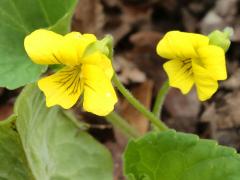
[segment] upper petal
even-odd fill
[[[157,47],[157,54],[167,59],[185,59],[197,57],[197,53],[196,51],[199,47],[208,45],[209,41],[208,37],[203,35],[198,34],[190,33],[175,31],[169,31],[158,44]]]
[[[199,63],[211,73],[212,78],[213,78],[216,80],[224,80],[227,78],[226,63],[225,58],[225,54],[223,49],[217,46],[211,45],[207,46],[205,46],[198,49],[198,53],[200,57],[199,60],[200,61]]]
[[[198,96],[201,101],[204,101],[208,99],[216,92],[218,88],[218,84],[217,80],[213,79],[211,75],[208,70],[199,65],[194,59],[192,62],[192,66],[194,75],[194,79],[196,86]]]
[[[104,54],[99,51],[96,52],[91,54],[81,59],[81,63],[84,64],[95,65],[102,69],[105,74],[107,77],[107,78],[111,79],[113,75],[114,71],[113,69],[111,60]]]
[[[190,59],[188,62],[184,62],[180,60],[170,60],[163,65],[165,71],[166,71],[169,78],[169,85],[173,87],[179,88],[183,94],[187,94],[191,89],[194,83],[192,71],[191,63]]]
[[[72,107],[77,101],[78,100],[83,89],[83,82],[80,78],[80,70],[75,67],[75,68],[70,67],[66,67],[51,76],[50,76],[43,78],[38,81],[38,85],[39,87],[44,93],[46,97],[46,102],[48,107],[55,105],[59,105],[66,109],[68,109]]]
[[[26,51],[30,57],[35,63],[40,64],[63,64],[73,66],[78,65],[79,61],[83,54],[87,46],[96,40],[96,36],[89,34],[83,34],[83,35],[78,32],[72,32],[64,36],[58,34],[47,30],[41,29],[33,32],[24,39],[24,44]]]
[[[113,87],[110,80],[105,74],[102,69],[97,66],[93,65],[83,65],[82,70],[82,75],[84,79],[84,97],[83,106],[86,111],[93,113],[100,116],[105,116],[110,113],[114,109],[114,105],[115,105],[117,101],[117,97]]]
[[[59,47],[57,55],[58,59],[61,59],[62,63],[66,65],[75,66],[80,64],[80,61],[88,45],[96,41],[97,40],[95,36],[91,34],[83,34],[83,35],[78,32],[71,32],[63,37],[63,39],[60,44]]]
[[[41,29],[33,32],[25,38],[24,42],[24,46],[26,51],[28,55],[35,63],[40,64],[60,64],[60,63],[56,57],[57,50],[61,41],[62,41],[63,37],[63,36],[60,35],[51,31]]]

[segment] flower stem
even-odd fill
[[[159,130],[163,131],[168,129],[168,127],[152,113],[147,109],[128,91],[120,81],[117,76],[118,75],[114,74],[113,79],[114,84],[115,84],[118,89],[122,94],[128,101],[128,102],[140,112],[148,119],[152,122],[151,123],[155,125]]]
[[[140,136],[140,135],[137,131],[136,129],[135,129],[127,123],[128,122],[115,112],[111,112],[109,115],[105,116],[106,120],[112,124],[112,125],[120,130],[121,130],[121,132],[129,138],[136,138]]]
[[[156,116],[161,118],[162,108],[164,102],[167,94],[168,94],[170,87],[169,89],[169,84],[168,80],[164,82],[161,88],[158,92],[153,108],[153,114]]]

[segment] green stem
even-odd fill
[[[168,94],[170,87],[169,89],[169,84],[168,80],[164,82],[161,88],[158,92],[153,108],[153,114],[156,116],[161,118],[162,108],[164,102],[167,94]]]
[[[137,100],[124,86],[120,81],[117,76],[118,75],[114,74],[113,79],[114,84],[115,84],[118,89],[122,94],[128,101],[128,102],[140,112],[156,126],[159,130],[163,131],[168,129],[168,127],[161,121],[152,113]]]
[[[136,129],[135,129],[127,123],[128,122],[115,112],[111,112],[109,115],[105,116],[106,120],[111,123],[114,127],[118,128],[125,136],[126,134],[126,137],[131,138],[136,138],[140,136],[140,135],[137,131]]]

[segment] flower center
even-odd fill
[[[185,73],[189,75],[192,75],[193,71],[192,70],[192,60],[193,59],[190,58],[182,60],[182,67],[184,75]]]
[[[79,64],[78,66],[70,67],[66,67],[59,71],[55,82],[58,84],[59,88],[63,87],[64,89],[64,91],[68,92],[69,96],[70,95],[76,94],[79,90],[80,87],[82,89],[81,71],[81,67]]]

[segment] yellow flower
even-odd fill
[[[180,89],[183,94],[187,94],[195,84],[197,91],[198,96],[201,101],[207,100],[215,93],[218,88],[218,80],[225,80],[227,77],[226,69],[225,54],[223,49],[217,46],[209,44],[209,38],[206,36],[198,34],[188,33],[176,31],[169,31],[157,45],[157,53],[161,56],[165,58],[170,60],[163,65],[164,69],[169,77],[169,82],[170,86],[175,87]]]
[[[44,93],[46,97],[46,103],[48,107],[56,105],[59,105],[66,109],[71,108],[83,93],[83,108],[87,111],[102,116],[109,114],[114,108],[115,103],[118,101],[113,87],[111,83],[111,79],[114,73],[110,59],[100,50],[94,50],[87,54],[87,48],[90,44],[98,41],[94,35],[90,34],[81,34],[77,32],[72,32],[64,36],[58,34],[47,30],[40,29],[33,32],[25,38],[24,45],[27,53],[32,60],[34,62],[38,64],[62,64],[66,66],[54,74],[43,78],[38,81],[38,86]]]

